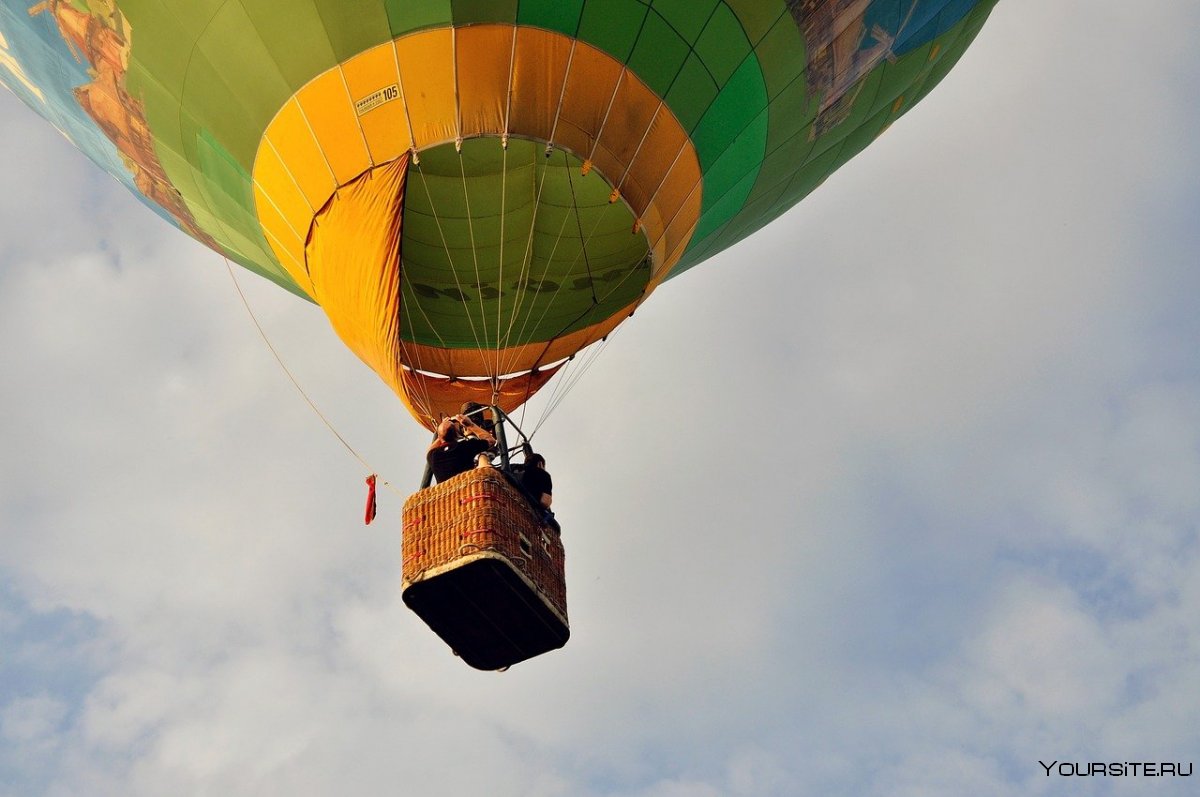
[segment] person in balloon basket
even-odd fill
[[[473,424],[494,437],[495,425],[494,421],[485,415],[485,406],[473,401],[466,401],[460,409],[460,416],[466,419],[469,423]]]
[[[552,479],[545,467],[545,459],[542,455],[534,453],[526,447],[526,453],[524,465],[521,475],[521,485],[534,508],[542,513],[542,520],[559,532],[559,526],[550,508],[552,503]]]
[[[498,454],[494,422],[484,415],[485,407],[479,403],[468,401],[463,404],[457,419],[461,425],[463,437],[468,441],[482,441],[487,443],[487,448],[482,452],[475,455],[475,467],[492,467],[492,458]]]
[[[427,461],[437,482],[442,482],[474,467],[491,467],[491,460],[488,452],[495,447],[495,438],[463,414],[443,418],[437,429],[437,436],[427,450]]]

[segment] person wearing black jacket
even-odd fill
[[[545,467],[545,458],[539,454],[527,452],[521,478],[521,485],[536,508],[549,512],[552,502],[552,479]]]
[[[439,425],[436,438],[427,450],[427,460],[434,476],[439,483],[479,465],[490,464],[487,454],[495,445],[495,438],[462,415],[444,418]]]

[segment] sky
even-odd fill
[[[0,98],[0,642],[0,796],[489,794],[498,797],[911,797],[1194,794],[1192,778],[1049,776],[1039,762],[1181,762],[1200,759],[1200,295],[1200,151],[1197,147],[1200,5],[1190,1],[1003,0],[962,62],[922,104],[796,208],[760,233],[664,286],[612,341],[539,431],[566,543],[572,637],[566,647],[498,674],[470,670],[400,602],[400,504],[419,481],[426,438],[383,384],[339,344],[319,310],[243,271],[236,278],[283,361],[365,467],[337,439],[291,385],[259,336],[221,259],[157,218],[6,91]],[[368,472],[388,481],[374,525],[361,523]]]

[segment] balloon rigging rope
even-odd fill
[[[533,437],[549,417],[592,367],[600,355],[606,348],[611,338],[622,327],[618,327],[600,341],[587,356],[584,362],[569,375],[563,374],[563,381],[567,383],[560,392],[557,388],[552,396],[549,404],[540,417],[529,437]]]
[[[584,242],[580,253],[583,259],[588,279],[593,305],[599,304],[595,288],[595,280],[592,273],[586,244],[590,242],[591,234],[585,242],[584,237],[582,219],[578,210],[578,200],[570,169],[568,169],[567,174],[576,224],[577,229],[580,239]],[[600,216],[597,220],[597,226],[592,229],[593,235],[604,213],[602,210]]]
[[[450,250],[434,200],[430,191],[422,168],[418,164],[416,170],[420,178],[443,246],[457,290],[460,296],[465,296],[452,258],[450,254]],[[478,332],[475,327],[471,312],[466,312],[466,317],[472,333],[477,349],[482,350],[483,346]]]
[[[539,293],[554,262],[554,257],[561,241],[571,214],[567,212],[564,216],[557,236],[546,258],[545,266],[541,275],[537,280]],[[520,303],[514,308],[514,321],[517,315],[524,315],[521,326],[516,335],[516,343],[510,345],[514,348],[519,348],[524,345],[522,341],[532,313],[526,314],[520,313],[530,292],[528,289],[522,294]],[[534,224],[531,225],[528,249],[530,253],[529,270],[532,273],[532,245],[535,235],[536,214],[535,210]],[[538,321],[538,325],[559,293],[556,289]],[[563,154],[564,168],[571,169],[565,150]],[[543,173],[543,186],[550,166]],[[506,370],[511,370],[512,364],[506,366]],[[539,189],[538,203],[541,198],[541,190]]]
[[[542,193],[549,169],[548,165],[540,168],[541,176],[540,182],[538,178],[539,167],[535,157],[534,164],[534,180],[538,184],[534,199],[534,205],[531,217],[529,236],[522,261],[513,308],[500,348],[507,349],[511,338],[514,325],[528,289],[528,278],[532,267],[533,245],[536,223],[540,207]],[[503,373],[509,372],[512,359],[505,362]]]
[[[435,328],[420,302],[419,298],[411,287],[411,283],[401,280],[401,294],[400,298],[401,308],[407,306],[404,300],[403,291],[406,286],[413,298],[412,302],[445,349],[445,343],[437,333]],[[433,403],[427,383],[422,379],[418,378],[413,380],[414,384],[420,385],[421,396],[424,400],[423,411],[432,419]],[[415,357],[411,355],[401,335],[396,338],[405,359],[418,369],[422,368],[419,350],[415,352]]]
[[[533,165],[533,180],[537,187],[534,193],[533,209],[531,215],[529,234],[521,262],[521,267],[511,314],[499,348],[508,349],[513,329],[520,307],[523,306],[525,296],[528,290],[528,282],[532,266],[533,246],[537,218],[540,210],[541,197],[549,167],[540,167],[535,158]],[[508,372],[513,361],[513,354],[503,365],[503,372]]]
[[[487,315],[483,297],[482,282],[479,269],[479,257],[477,249],[469,191],[461,149],[459,147],[458,156],[468,227],[475,277],[475,286],[479,301],[483,334],[482,342],[477,338],[476,342],[481,353],[484,351],[488,336],[487,323]],[[449,258],[449,252],[447,247],[447,255]]]
[[[241,287],[228,258],[223,256],[227,270],[242,303],[265,344],[284,373],[311,409],[349,453],[370,473],[374,474],[378,473],[342,436],[309,396],[288,367],[262,327]],[[386,487],[401,496],[407,496],[385,479],[379,481]]]
[[[441,337],[432,321],[429,317],[410,281],[400,279],[400,305],[403,313],[403,307],[415,306],[426,323],[443,348],[449,348]],[[396,338],[405,359],[417,369],[422,369],[420,350],[417,349],[414,357],[409,351],[402,334]],[[414,383],[420,385],[426,415],[432,419],[433,403],[427,383],[422,379],[414,379]],[[407,288],[412,299],[411,304],[404,299],[404,288]],[[405,318],[402,313],[401,318]]]
[[[554,338],[595,310],[600,304],[595,289],[586,252],[591,240],[595,235],[604,219],[605,214],[602,209],[586,237],[583,232],[582,221],[579,215],[573,182],[569,173],[570,167],[564,151],[564,162],[573,199],[572,204],[577,223],[581,246],[580,253],[576,255],[564,276],[568,276],[583,256],[594,298],[592,305],[574,320],[566,324]],[[605,346],[601,345],[590,354],[585,364],[573,370],[568,380],[567,373],[560,373],[546,407],[534,429],[534,434],[589,369]],[[536,331],[559,295],[566,279],[560,281],[534,327]],[[614,288],[609,290],[605,297],[611,296],[619,287],[635,270],[630,268]],[[567,221],[572,214],[568,213],[560,229],[558,237],[555,242],[554,251],[556,251],[564,233]],[[518,335],[517,345],[522,345],[521,339],[529,320],[527,316]],[[547,275],[551,261],[548,260],[546,271],[542,275],[543,281]],[[564,371],[568,368],[573,358],[569,358],[568,363],[563,366]],[[522,413],[522,425],[525,418]]]
[[[499,276],[497,282],[499,293],[497,299],[495,364],[493,374],[493,389],[494,393],[498,391],[500,371],[501,347],[501,335],[504,281],[504,247],[506,235],[506,230],[508,151],[507,143],[502,143],[502,170],[499,259]],[[493,394],[492,403],[497,403],[497,396]]]
[[[586,238],[583,237],[581,221],[579,225],[579,230],[581,249],[564,273],[564,278],[556,283],[556,287],[530,333],[531,338],[541,324],[561,292],[563,287],[566,283],[566,279],[579,261],[585,255],[587,247],[603,220],[605,213],[601,211]],[[568,212],[565,216],[553,249],[542,276],[543,282],[548,274],[552,262],[553,255],[562,239],[568,221],[572,215],[578,216],[578,207],[572,207],[573,212]],[[517,337],[516,347],[529,344],[531,340],[524,339],[525,331],[528,325],[530,316],[526,316]],[[597,305],[596,301],[581,315],[563,327],[563,330],[553,337],[556,338],[571,325],[577,322],[594,310]],[[564,151],[564,165],[567,171],[569,181],[571,167],[566,160],[566,155]]]

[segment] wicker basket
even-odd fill
[[[567,620],[563,546],[559,534],[543,523],[524,495],[498,470],[479,467],[410,496],[403,508],[403,600],[467,663],[479,669],[500,669],[564,645],[570,635]]]

